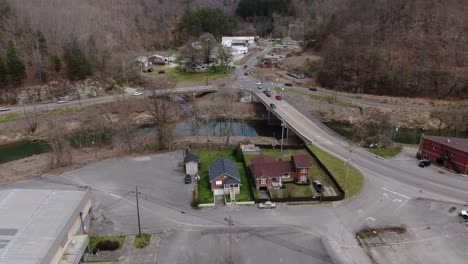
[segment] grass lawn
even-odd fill
[[[8,113],[10,114],[6,114],[0,115],[0,123],[4,123],[11,122],[21,119],[24,116],[18,113]]]
[[[141,234],[141,237],[140,235],[136,235],[135,237],[134,244],[135,247],[141,249],[146,248],[150,243],[152,234]]]
[[[345,188],[345,182],[347,166],[343,161],[314,146],[310,145],[309,147],[314,153],[322,162],[332,174],[343,189]],[[349,166],[348,189],[346,194],[346,198],[352,197],[359,193],[362,188],[364,181],[362,173],[358,170],[352,166]]]
[[[202,203],[213,203],[213,194],[210,187],[209,180],[209,164],[214,161],[218,159],[223,157],[231,160],[236,161],[235,157],[233,155],[233,149],[228,149],[224,150],[194,150],[193,153],[199,156],[201,168],[199,174],[200,178],[201,178],[198,186],[199,202]],[[241,187],[240,192],[237,196],[237,201],[251,201],[252,199],[251,195],[249,190],[250,186],[244,166],[243,162],[237,162],[238,167],[241,178]]]
[[[221,78],[227,76],[232,72],[224,73],[214,73],[209,71],[203,72],[185,72],[180,70],[176,67],[170,67],[159,65],[152,65],[153,72],[145,74],[151,76],[163,76],[167,75],[168,77],[173,79],[178,82],[199,82],[208,81]],[[166,73],[164,74],[158,74],[158,71],[164,69]]]
[[[293,183],[282,183],[284,184],[282,185],[286,187],[277,191],[282,192],[282,197],[285,198],[292,197],[290,198],[301,197],[309,197],[313,196],[312,190],[310,185],[300,185]],[[270,194],[271,194],[272,198],[276,198],[277,195],[275,195],[276,190],[271,190]]]
[[[401,146],[396,146],[398,147],[381,148],[369,149],[366,150],[376,155],[386,158],[391,158],[395,156],[401,152],[402,148]]]
[[[91,236],[89,242],[89,244],[91,252],[94,252],[94,250],[98,242],[101,241],[105,240],[116,241],[119,243],[119,248],[117,249],[121,250],[124,244],[126,237],[124,236]]]
[[[61,114],[76,113],[84,111],[87,108],[84,106],[73,106],[75,107],[70,107],[54,109],[46,111],[49,113],[56,114]]]

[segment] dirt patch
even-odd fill
[[[23,180],[31,179],[45,174],[58,175],[66,171],[74,170],[94,162],[123,155],[124,154],[113,149],[95,148],[87,148],[83,149],[72,149],[73,164],[67,167],[52,169],[49,168],[49,154],[47,153],[36,155],[26,158],[6,163],[0,165],[0,186],[3,185]]]
[[[282,94],[284,98],[298,107],[308,114],[318,117],[323,122],[337,122],[353,124],[360,123],[367,124],[367,113],[377,112],[388,113],[391,118],[391,122],[396,126],[404,128],[413,128],[438,129],[438,123],[433,120],[429,111],[408,109],[400,109],[381,107],[362,106],[354,104],[341,100],[326,100],[326,96],[318,96],[317,98],[306,93],[284,92]]]

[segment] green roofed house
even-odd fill
[[[235,195],[240,193],[240,188],[241,180],[237,164],[233,161],[224,158],[220,158],[209,165],[209,179],[212,191],[213,191],[214,195],[219,195],[230,194],[231,199],[235,201]]]

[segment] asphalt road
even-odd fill
[[[394,247],[401,249],[395,253],[391,247],[373,248],[373,252],[378,258],[380,263],[401,263],[410,258],[411,263],[465,263],[468,241],[467,228],[456,214],[468,199],[468,179],[445,171],[443,175],[435,168],[418,168],[416,160],[387,160],[376,157],[357,147],[352,145],[351,163],[363,172],[366,180],[363,192],[355,198],[338,203],[321,205],[279,205],[275,210],[260,210],[253,206],[241,207],[219,207],[211,209],[195,210],[190,208],[192,186],[182,184],[183,174],[176,164],[182,159],[178,153],[128,158],[100,162],[59,176],[16,183],[7,187],[37,188],[70,185],[88,185],[93,187],[93,197],[96,220],[95,231],[101,234],[132,234],[136,232],[134,185],[139,185],[142,198],[140,202],[144,232],[162,232],[160,263],[183,263],[190,259],[195,263],[220,263],[227,256],[229,227],[224,219],[231,216],[234,222],[234,239],[233,248],[239,263],[328,263],[331,257],[320,242],[322,236],[339,245],[339,255],[349,263],[372,263],[353,237],[359,229],[386,226],[407,226],[408,234],[403,241],[396,241]],[[285,101],[280,101],[264,96],[255,87],[256,80],[242,74],[239,69],[237,81],[231,85],[236,88],[252,89],[267,106],[273,102],[277,105],[276,113],[289,125],[293,127],[307,139],[317,146],[345,161],[349,153],[349,143],[305,116]],[[211,259],[212,254],[206,254],[212,247],[222,259]]]

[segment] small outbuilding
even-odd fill
[[[199,160],[198,156],[192,154],[188,154],[185,158],[184,160],[185,166],[185,171],[186,175],[189,175],[194,176],[198,174],[199,164]]]
[[[421,138],[419,149],[417,156],[420,159],[430,160],[431,162],[444,167],[457,173],[468,174],[468,139],[462,138],[432,136],[423,135]]]

